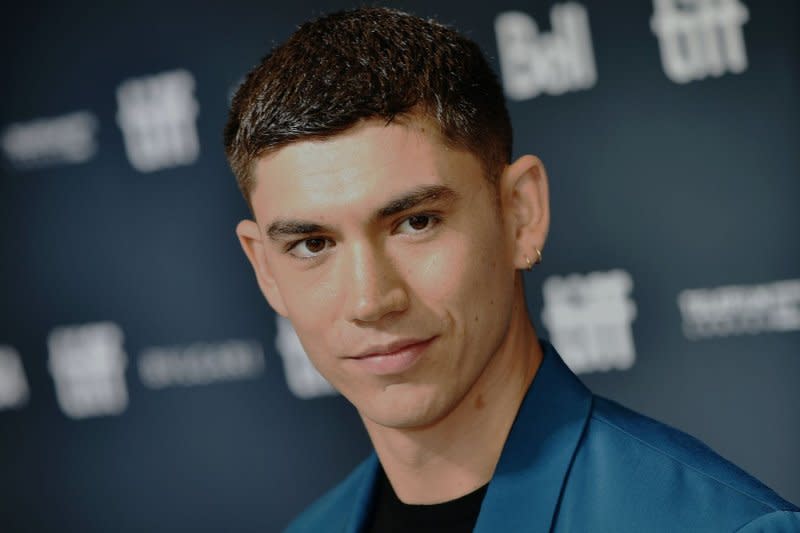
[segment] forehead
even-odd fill
[[[255,166],[255,186],[251,194],[251,201],[258,218],[305,215],[324,216],[333,214],[340,208],[378,205],[388,198],[422,185],[444,185],[468,194],[469,188],[480,187],[483,180],[482,166],[473,154],[445,146],[435,124],[427,120],[418,120],[387,124],[381,120],[365,121],[345,132],[328,139],[295,142],[258,160]]]

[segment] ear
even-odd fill
[[[285,304],[266,260],[266,252],[263,237],[256,222],[249,220],[241,220],[235,229],[243,250],[254,270],[259,287],[270,305],[278,314],[284,317],[288,315]]]
[[[539,255],[536,250],[542,251],[548,234],[550,218],[548,192],[548,181],[544,166],[538,158],[532,155],[524,155],[506,167],[500,179],[500,190],[504,219],[514,246],[514,263],[517,268],[525,269],[529,267],[528,259],[533,263],[537,262]]]

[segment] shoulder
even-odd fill
[[[629,523],[653,526],[654,521],[669,524],[668,530],[695,530],[734,531],[756,520],[798,520],[800,510],[743,470],[720,456],[700,441],[678,430],[601,397],[594,397],[592,412],[574,462],[565,497],[567,508],[582,500],[595,502],[597,519],[601,521],[611,513],[619,520],[621,513]],[[585,489],[587,483],[591,486],[605,486],[605,491],[590,496]]]
[[[782,511],[776,511],[758,517],[735,532],[738,533],[785,533],[800,532],[800,512]]]
[[[607,438],[613,438],[625,443],[626,447],[637,449],[642,458],[648,457],[655,462],[662,462],[667,466],[684,471],[687,482],[724,487],[730,497],[756,502],[770,511],[796,508],[752,476],[719,455],[701,441],[683,432],[626,408],[610,400],[595,396],[595,407],[592,414],[592,420],[596,430],[608,433]]]
[[[323,495],[291,522],[284,533],[294,533],[324,531],[345,531],[348,524],[357,519],[356,513],[366,510],[370,489],[373,483],[377,465],[377,459],[373,454],[361,463],[342,481]]]

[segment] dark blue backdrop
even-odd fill
[[[4,75],[0,113],[0,528],[4,531],[275,531],[347,472],[371,449],[354,410],[304,366],[290,333],[266,306],[234,235],[235,224],[248,214],[223,155],[220,137],[230,93],[247,70],[306,18],[352,5],[332,2],[138,3],[74,6],[28,2],[0,19]],[[515,131],[515,154],[534,152],[546,163],[551,182],[552,226],[543,264],[525,276],[529,305],[540,335],[552,338],[594,391],[692,433],[794,502],[800,502],[800,332],[800,156],[800,17],[794,0],[695,2],[628,0],[627,2],[498,2],[466,8],[462,2],[402,2],[398,7],[454,25],[476,40],[516,92],[508,100]]]

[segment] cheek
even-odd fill
[[[337,294],[335,286],[329,278],[329,269],[322,268],[312,269],[305,269],[287,264],[282,264],[280,270],[276,269],[275,278],[279,280],[278,287],[290,315],[297,318],[298,323],[311,323],[321,320],[323,315],[329,313],[335,303]],[[295,323],[294,317],[291,322]]]
[[[468,251],[469,247],[465,240],[452,239],[446,242],[436,242],[435,251],[425,250],[413,257],[406,256],[411,259],[406,276],[406,280],[418,298],[433,305],[445,303],[455,297],[459,296],[460,290],[464,283],[464,277],[468,275],[469,255]]]
[[[468,311],[463,307],[479,300],[483,304],[489,303],[487,293],[500,289],[503,279],[504,261],[501,248],[496,238],[485,238],[483,234],[472,235],[468,238],[462,233],[457,233],[449,241],[436,243],[436,251],[427,255],[421,254],[412,261],[409,267],[407,279],[419,299],[435,307],[437,303],[443,304],[455,313],[464,313]]]
[[[504,249],[496,234],[487,230],[483,234],[474,234],[473,239],[464,245],[465,252],[459,257],[459,263],[444,271],[441,286],[447,290],[448,310],[456,324],[456,330],[462,334],[474,350],[488,353],[488,347],[497,341],[490,332],[504,332],[513,299],[514,284],[513,265],[508,263]]]
[[[332,324],[336,323],[335,315],[338,304],[335,290],[324,280],[290,279],[281,290],[281,295],[286,305],[290,321],[293,325],[307,353],[314,359],[321,359],[320,354],[326,353],[330,348],[325,346],[329,330]]]

